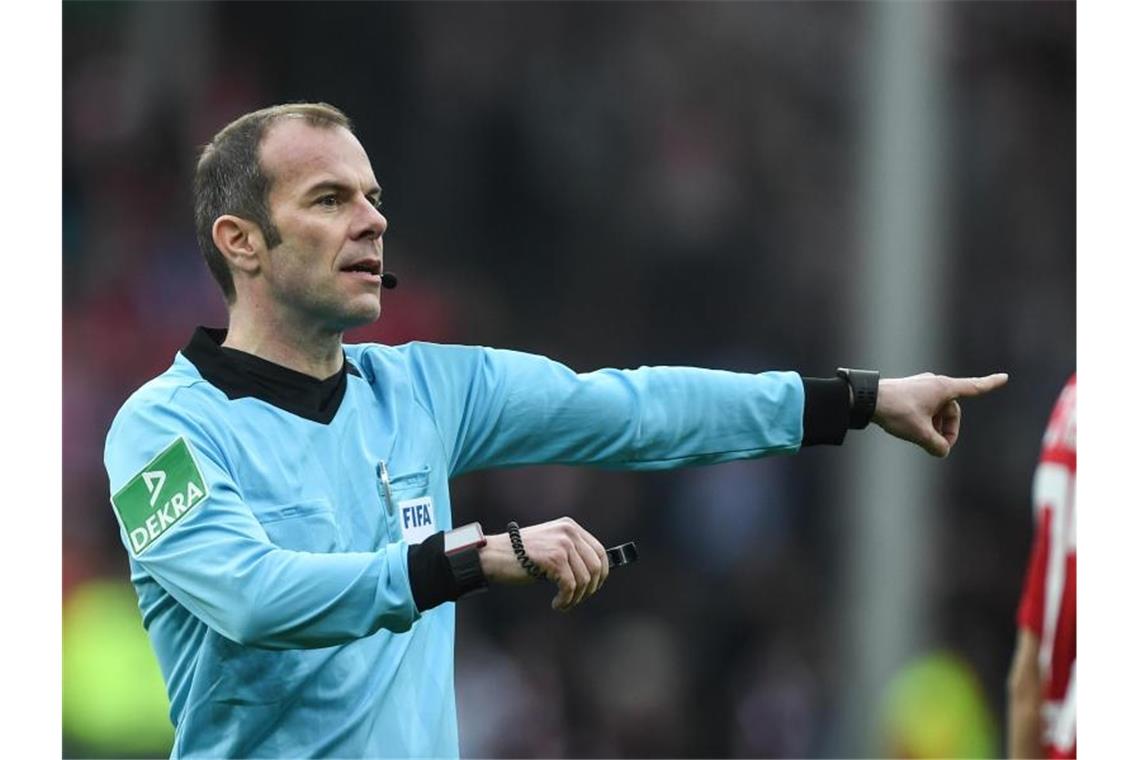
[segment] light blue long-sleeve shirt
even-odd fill
[[[173,757],[457,757],[458,743],[453,677],[454,603],[419,612],[411,594],[406,553],[414,533],[452,528],[448,478],[475,469],[542,463],[561,463],[644,470],[721,462],[797,451],[801,442],[804,393],[800,376],[789,371],[754,374],[671,367],[577,373],[541,356],[486,348],[414,343],[397,347],[370,344],[344,346],[350,372],[342,401],[329,422],[309,420],[254,396],[228,398],[181,352],[168,370],[139,389],[120,410],[107,436],[105,462],[143,619],[167,685],[176,732]],[[407,506],[425,505],[427,523],[411,529]]]

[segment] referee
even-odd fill
[[[648,471],[794,452],[807,445],[842,443],[847,429],[872,422],[940,457],[948,453],[959,433],[958,397],[979,395],[1002,385],[1006,378],[954,379],[927,374],[879,382],[877,373],[842,369],[834,379],[806,379],[791,371],[750,374],[676,367],[578,374],[546,358],[512,351],[421,343],[344,345],[343,332],[380,317],[384,259],[380,185],[346,115],[327,104],[289,104],[246,114],[221,130],[201,154],[193,185],[199,246],[229,305],[228,329],[196,329],[169,369],[134,392],[118,413],[106,438],[105,463],[143,620],[166,681],[176,733],[173,757],[458,756],[453,676],[455,601],[490,584],[517,583],[544,576],[556,584],[555,609],[570,609],[599,590],[608,575],[605,549],[569,517],[486,536],[478,523],[454,526],[447,481],[463,472],[492,467],[558,462]]]

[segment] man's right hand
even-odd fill
[[[609,564],[603,545],[594,537],[568,516],[555,520],[522,528],[520,534],[527,555],[559,589],[551,604],[553,609],[566,611],[579,604],[600,589],[609,574]],[[492,583],[522,584],[533,581],[516,557],[507,533],[486,536],[487,542],[480,550],[480,560],[485,577]]]

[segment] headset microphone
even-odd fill
[[[384,289],[395,289],[398,284],[398,280],[396,276],[390,272],[386,272],[381,275],[381,284]]]

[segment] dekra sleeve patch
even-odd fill
[[[110,498],[120,523],[127,534],[132,553],[136,556],[140,555],[196,506],[208,497],[208,488],[186,439],[179,437],[155,457]]]

